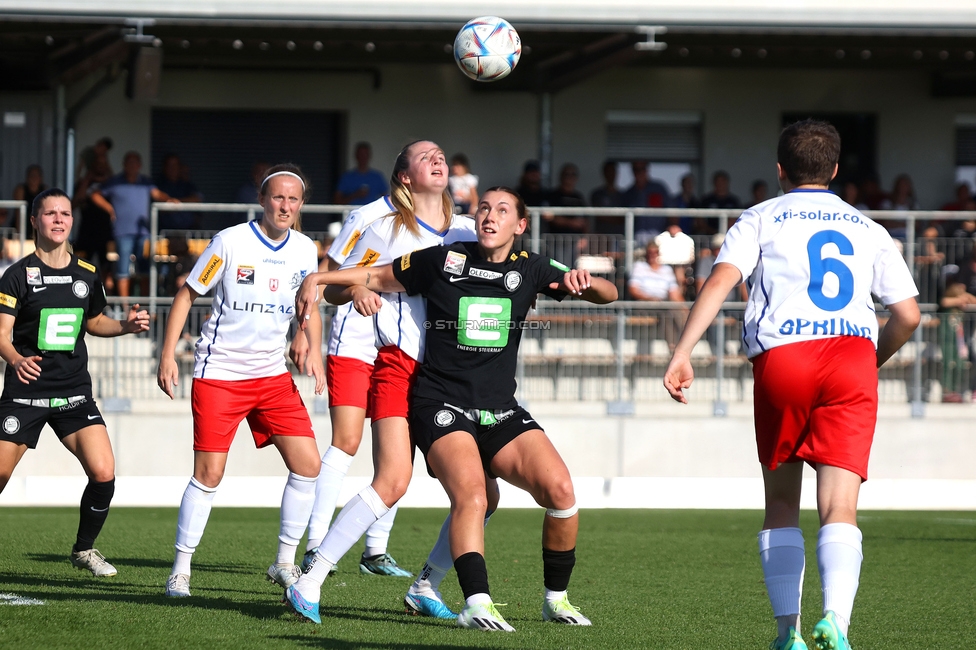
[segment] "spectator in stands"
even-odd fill
[[[695,208],[699,207],[699,201],[695,194],[696,186],[694,175],[689,173],[682,176],[680,183],[681,189],[671,200],[669,204],[671,207],[682,208]]]
[[[712,179],[713,188],[712,192],[702,197],[700,207],[712,209],[736,209],[741,207],[742,205],[738,197],[730,193],[730,177],[728,173],[722,170],[714,172]]]
[[[76,172],[76,178],[81,178],[89,173],[98,159],[104,159],[108,165],[109,175],[112,174],[110,162],[108,163],[108,154],[113,146],[113,142],[110,137],[104,136],[93,145],[88,146],[83,149],[79,155],[79,163]]]
[[[962,182],[956,186],[956,200],[952,202],[944,204],[940,209],[943,211],[976,211],[976,201],[973,197],[968,183]]]
[[[859,210],[866,210],[867,206],[862,202],[860,200],[860,190],[857,184],[852,181],[847,181],[843,186],[840,197],[848,204],[855,207]]]
[[[634,181],[633,185],[625,191],[623,198],[623,205],[627,207],[649,208],[658,208],[665,207],[669,201],[669,193],[667,187],[662,183],[649,177],[647,160],[634,160],[631,164]],[[665,217],[649,216],[636,216],[635,221],[635,239],[642,244],[652,240],[666,228]]]
[[[369,165],[371,158],[371,145],[367,142],[360,142],[355,145],[354,155],[356,162],[356,167],[345,172],[341,175],[334,197],[335,204],[364,205],[379,199],[388,193],[389,187],[383,174],[377,170],[371,169]]]
[[[882,189],[878,177],[874,175],[870,175],[861,180],[859,196],[861,203],[854,206],[859,209],[878,210],[887,199],[886,195]],[[866,208],[861,208],[862,204]]]
[[[596,188],[591,192],[590,201],[591,206],[596,207],[621,207],[624,195],[616,188],[617,170],[617,165],[613,160],[608,160],[603,163],[602,170],[602,175],[604,179],[604,184]],[[619,232],[623,232],[622,226]]]
[[[768,184],[763,179],[757,179],[752,183],[751,190],[751,199],[745,207],[751,207],[768,200]]]
[[[645,250],[645,259],[635,262],[628,285],[628,289],[632,299],[643,301],[666,301],[681,302],[683,299],[672,267],[661,263],[659,247],[654,243],[650,243]]]
[[[267,171],[270,167],[270,164],[264,161],[256,161],[252,164],[250,181],[241,186],[238,190],[235,197],[235,202],[245,204],[256,204],[258,201],[258,192],[262,181]]]
[[[176,153],[170,153],[163,158],[161,175],[157,180],[156,187],[169,196],[185,203],[197,203],[202,201],[202,195],[195,184],[183,176],[184,166]],[[159,212],[159,230],[184,230],[197,228],[197,214],[190,212]]]
[[[901,174],[895,178],[892,192],[888,198],[882,201],[881,209],[885,210],[906,211],[918,210],[918,203],[916,199],[911,178],[908,174]]]
[[[924,229],[918,243],[918,252],[915,259],[915,273],[916,281],[919,292],[918,301],[922,303],[932,303],[937,301],[938,288],[942,278],[942,270],[945,264],[945,253],[939,250],[939,239],[943,236],[938,227],[930,225]]]
[[[99,270],[100,277],[107,290],[114,290],[114,283],[108,273],[108,266],[106,258],[109,243],[113,237],[112,220],[110,214],[92,200],[91,194],[111,177],[111,170],[106,153],[96,156],[86,168],[86,173],[75,184],[72,202],[72,207],[80,212],[80,222],[74,247],[77,255],[92,262]]]
[[[710,240],[710,248],[703,249],[696,265],[695,278],[695,282],[696,296],[700,291],[711,272],[718,255],[724,242],[725,234],[714,234]],[[747,283],[743,282],[737,287],[733,288],[727,296],[726,301],[738,301],[745,302],[748,298],[748,294]]]
[[[470,172],[470,164],[466,154],[458,153],[451,157],[450,166],[449,188],[454,203],[460,214],[471,214],[472,207],[477,206],[479,201],[478,188],[479,177]]]
[[[130,262],[132,255],[136,256],[137,269],[143,272],[147,269],[147,260],[144,255],[144,242],[148,234],[150,201],[167,202],[180,202],[157,188],[150,179],[141,173],[142,163],[140,154],[131,150],[124,157],[123,172],[103,183],[91,196],[94,203],[107,212],[112,220],[114,237],[119,258],[116,264],[115,274],[117,294],[123,297],[130,296]]]
[[[28,215],[30,214],[34,198],[48,187],[44,184],[42,168],[36,164],[32,164],[27,167],[24,182],[17,185],[13,191],[13,200],[26,201]],[[7,225],[16,229],[19,225],[19,212],[15,210],[8,210]],[[26,235],[28,239],[32,238],[33,232],[29,218],[26,222]]]
[[[547,202],[550,207],[586,207],[585,197],[576,187],[579,175],[578,167],[574,164],[568,162],[560,170],[559,185],[551,191]],[[543,218],[547,221],[550,233],[559,234],[581,234],[588,232],[588,218],[583,215],[557,215],[550,213],[544,213]]]
[[[682,231],[678,218],[670,216],[667,220],[667,227],[665,231],[657,236],[654,241],[659,250],[659,263],[672,266],[676,279],[683,300],[688,292],[688,272],[694,270],[686,268],[695,262],[695,242],[691,237]]]
[[[539,162],[534,160],[529,160],[524,164],[523,172],[516,190],[528,207],[535,207],[548,205],[548,193],[543,187],[542,183],[541,168]]]
[[[939,303],[939,339],[942,356],[942,401],[948,403],[958,403],[963,401],[962,388],[962,374],[964,367],[964,360],[971,356],[969,341],[964,324],[963,310],[968,307],[976,307],[976,296],[967,290],[967,283],[958,281],[958,277],[950,278],[943,296]]]

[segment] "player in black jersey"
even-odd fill
[[[317,284],[361,284],[375,290],[421,294],[427,298],[427,336],[425,357],[413,389],[410,418],[411,435],[426,457],[429,472],[440,480],[451,500],[451,550],[466,604],[457,621],[461,627],[512,632],[491,601],[484,555],[483,521],[486,510],[486,476],[499,477],[529,492],[547,510],[543,526],[543,558],[546,593],[542,611],[543,620],[586,626],[591,622],[569,603],[566,591],[575,561],[578,516],[572,481],[567,468],[541,427],[515,400],[517,351],[527,314],[539,291],[561,300],[567,293],[601,305],[617,299],[615,285],[539,255],[513,251],[515,239],[527,226],[525,205],[515,191],[499,187],[486,191],[475,214],[478,242],[428,248],[394,260],[393,265],[314,274],[307,278],[296,303],[302,317],[316,307]],[[313,576],[306,575],[296,584],[297,602],[317,602]]]
[[[71,201],[62,190],[53,188],[39,194],[32,203],[31,220],[35,235],[36,251],[9,267],[0,280],[0,355],[7,362],[0,404],[0,493],[6,485],[17,464],[28,448],[35,449],[43,425],[49,424],[65,447],[78,458],[89,480],[81,499],[79,528],[69,561],[77,568],[90,570],[94,576],[112,576],[118,572],[93,546],[107,516],[115,485],[115,461],[105,424],[92,395],[92,383],[87,367],[88,357],[84,339],[86,333],[105,338],[149,330],[149,314],[133,305],[124,321],[113,320],[102,313],[106,306],[105,294],[95,267],[72,254],[67,241],[72,225]]]

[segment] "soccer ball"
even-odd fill
[[[454,45],[454,57],[462,72],[471,79],[484,82],[499,80],[507,76],[517,66],[521,53],[521,42],[518,33],[508,22],[501,18],[492,16],[474,18],[464,25],[457,34]]]

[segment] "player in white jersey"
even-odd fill
[[[784,128],[778,146],[778,176],[785,195],[759,204],[743,213],[728,234],[712,272],[699,295],[665,375],[664,385],[676,401],[687,402],[682,389],[690,387],[694,376],[689,352],[713,321],[730,289],[746,279],[750,288],[743,335],[754,368],[756,437],[765,486],[766,511],[758,542],[766,587],[779,631],[771,650],[803,650],[807,647],[798,631],[804,565],[804,540],[798,525],[803,461],[817,471],[817,495],[820,524],[817,554],[823,592],[823,617],[811,631],[816,649],[850,650],[847,633],[860,573],[862,536],[855,523],[859,486],[867,477],[867,464],[877,418],[877,369],[908,340],[920,321],[913,278],[886,230],[826,189],[837,172],[841,137],[831,125],[807,119]],[[872,293],[892,314],[879,334]]]
[[[246,419],[258,448],[274,444],[290,472],[282,498],[278,556],[267,575],[277,582],[294,582],[301,572],[294,564],[296,549],[310,517],[320,462],[310,418],[286,366],[284,342],[295,314],[294,299],[304,277],[317,269],[317,251],[313,241],[292,227],[300,226],[300,213],[308,187],[299,167],[281,164],[269,169],[257,195],[265,211],[261,220],[226,228],[213,238],[175,298],[167,324],[158,372],[159,387],[171,398],[179,375],[174,351],[193,300],[214,289],[213,310],[196,344],[192,400],[194,431],[194,472],[181,501],[176,538],[176,558],[166,589],[166,596],[189,596],[190,560],[205,530],[216,488],[222,479],[230,445],[242,420]],[[318,313],[310,314],[306,330],[310,350],[303,370],[315,377],[317,394],[324,390],[325,376],[321,355],[321,321]]]
[[[347,503],[326,536],[306,573],[322,579],[374,521],[383,517],[404,494],[412,476],[413,446],[407,421],[409,393],[423,356],[426,309],[423,299],[400,293],[382,294],[382,305],[364,304],[366,314],[374,315],[378,352],[370,387],[370,411],[374,440],[374,477],[371,485]],[[453,204],[447,189],[448,168],[443,150],[431,141],[417,141],[406,146],[397,157],[391,177],[391,199],[398,210],[395,215],[378,220],[367,229],[342,268],[390,264],[395,258],[410,252],[436,245],[476,239],[471,219],[453,216]],[[417,583],[413,585],[405,600],[408,611],[443,618],[455,618],[455,614],[444,605],[437,590],[452,563],[447,535],[449,525],[446,521]],[[339,286],[326,288],[326,299],[338,304],[349,299],[348,289]],[[493,480],[489,482],[489,515],[497,506],[497,485]],[[317,299],[318,288],[311,280],[303,291]]]
[[[363,287],[355,287],[349,294],[350,302],[339,306],[331,325],[326,362],[326,374],[332,430],[331,444],[322,457],[322,464],[316,484],[316,498],[309,524],[307,544],[303,565],[307,565],[329,529],[343,481],[360,446],[367,410],[369,386],[376,354],[372,319],[359,314],[354,305],[367,301],[379,307],[379,295]],[[336,270],[347,260],[366,229],[377,220],[392,213],[395,209],[387,195],[350,213],[320,266],[321,271]],[[372,525],[366,533],[366,549],[360,560],[360,572],[398,577],[412,577],[411,573],[401,569],[386,550],[396,514],[394,507],[389,513]],[[296,336],[292,342],[291,355],[296,364],[301,363],[308,351],[306,336]]]

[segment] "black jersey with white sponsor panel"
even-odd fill
[[[38,398],[82,395],[91,396],[91,378],[87,369],[88,354],[84,340],[87,320],[101,314],[106,305],[104,290],[93,265],[73,255],[67,267],[55,269],[45,265],[34,253],[10,266],[0,279],[0,313],[16,316],[11,339],[14,347],[22,356],[40,356],[41,373],[37,380],[24,384],[15,375],[12,364],[6,367],[3,398]]]
[[[560,299],[566,296],[564,292],[550,289],[549,284],[562,281],[566,267],[548,258],[525,252],[514,252],[502,263],[489,262],[483,258],[475,241],[418,250],[393,261],[393,273],[409,294],[423,294],[427,300],[427,333],[425,358],[413,388],[413,396],[443,401],[465,408],[493,409],[510,407],[515,401],[517,352],[527,314],[539,292]]]

